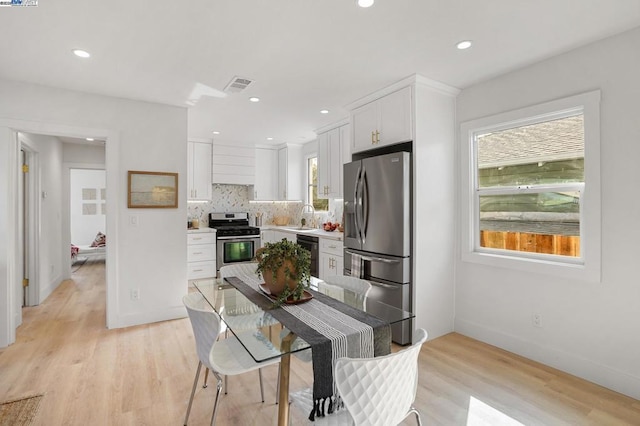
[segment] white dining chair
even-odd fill
[[[220,333],[221,323],[219,315],[213,311],[200,293],[191,293],[183,297],[183,302],[187,310],[193,329],[199,361],[184,422],[186,426],[188,421],[202,365],[213,372],[217,379],[217,390],[211,420],[211,425],[215,425],[216,413],[222,386],[222,380],[221,375],[227,376],[240,374],[255,370],[259,371],[261,398],[264,403],[264,396],[261,369],[262,367],[278,363],[280,352],[274,348],[266,338],[262,341],[256,343],[249,348],[253,351],[262,351],[264,357],[273,356],[273,358],[263,362],[256,362],[234,334],[224,339],[217,340]],[[246,344],[255,340],[250,338],[242,341]],[[235,334],[242,338],[242,333]],[[246,334],[253,335],[251,331]]]
[[[339,358],[336,362],[334,368],[334,378],[340,396],[353,424],[358,425],[384,426],[397,425],[412,413],[416,415],[417,424],[421,425],[420,413],[413,407],[416,395],[418,380],[418,356],[422,345],[427,339],[427,332],[423,329],[417,329],[414,333],[413,345],[401,351],[384,356],[372,358]]]
[[[227,293],[225,292],[224,304],[221,308],[220,312],[223,319],[221,326],[220,333],[224,333],[228,338],[228,328],[238,331],[245,330],[252,330],[258,327],[268,327],[277,322],[269,315],[265,315],[263,311],[254,304],[245,298],[240,298],[235,295],[227,297]],[[256,270],[257,266],[257,262],[244,263],[227,265],[220,268],[219,273],[221,279],[228,277],[237,277],[250,284],[254,284],[258,281]],[[205,369],[203,388],[208,387],[208,378],[209,370]],[[229,381],[225,378],[225,387]]]
[[[355,295],[356,299],[351,305],[365,311],[366,305],[366,299],[372,288],[371,282],[361,278],[350,276],[336,275],[334,276],[329,276],[323,279],[324,282],[319,283],[320,291],[333,297],[331,293],[331,286],[339,288],[343,290],[350,290]],[[342,299],[341,297],[335,297],[346,302],[345,297],[348,297],[343,293]]]

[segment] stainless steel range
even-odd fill
[[[256,250],[261,246],[260,229],[256,227],[249,226],[248,213],[244,212],[239,213],[209,213],[209,227],[216,229],[216,248],[217,256],[216,269],[219,270],[222,266],[239,263],[244,263],[254,261]]]

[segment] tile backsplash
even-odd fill
[[[255,215],[259,212],[263,213],[262,222],[263,226],[273,224],[273,218],[277,216],[291,216],[290,224],[295,225],[299,224],[302,216],[301,212],[303,203],[299,202],[281,202],[275,201],[249,202],[248,187],[241,185],[234,185],[214,184],[212,188],[212,201],[199,203],[188,203],[188,218],[199,218],[201,226],[206,226],[208,222],[208,212],[249,212],[249,225],[255,225]],[[330,199],[330,207],[331,213],[321,212],[316,215],[319,224],[328,220],[340,222],[342,214],[342,201],[334,202]],[[309,211],[305,208],[305,214],[308,218]]]

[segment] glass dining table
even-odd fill
[[[278,425],[289,425],[289,395],[290,357],[292,353],[309,350],[310,346],[307,342],[288,330],[270,311],[278,308],[270,304],[267,309],[265,303],[255,304],[245,294],[238,289],[237,280],[231,277],[224,278],[193,280],[194,286],[204,297],[209,304],[220,316],[227,329],[236,336],[244,348],[257,363],[279,357],[281,362],[280,375],[280,389],[278,397]],[[311,290],[317,291],[367,313],[391,325],[414,319],[414,314],[372,299],[367,299],[349,290],[326,283],[312,276],[310,284]],[[256,285],[256,276],[251,277],[236,277],[254,287],[256,293],[268,298]],[[249,295],[255,300],[256,295]]]

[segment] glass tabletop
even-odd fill
[[[234,334],[253,358],[258,362],[282,356],[283,354],[303,351],[309,349],[309,344],[301,338],[297,337],[290,346],[290,350],[283,350],[282,339],[290,333],[269,311],[273,309],[282,309],[271,307],[264,309],[251,301],[228,281],[217,278],[192,281],[194,286],[204,297],[209,304],[220,316],[227,330]],[[414,318],[414,314],[372,299],[366,299],[352,291],[328,284],[319,279],[312,277],[310,285],[311,289],[329,296],[357,309],[365,312],[390,324],[394,324]],[[244,279],[246,283],[254,287],[256,292],[268,298],[267,294],[263,294],[254,280]]]

